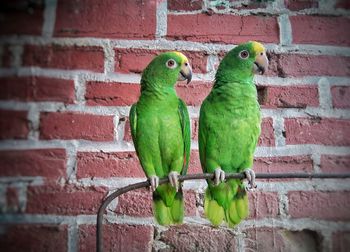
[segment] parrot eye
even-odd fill
[[[244,50],[239,53],[239,57],[242,59],[247,59],[249,56],[249,52],[246,50]]]
[[[166,62],[166,66],[171,69],[173,69],[177,67],[177,63],[172,59],[170,59]]]

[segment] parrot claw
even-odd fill
[[[216,168],[214,172],[214,184],[217,185],[221,182],[224,182],[225,178],[225,172],[220,168]]]
[[[151,190],[154,191],[155,191],[159,184],[159,177],[158,177],[154,175],[152,176],[149,177],[149,178],[151,186]]]
[[[179,174],[179,173],[175,171],[171,171],[173,172],[170,172],[168,176],[170,184],[174,187],[175,187],[176,191],[177,192],[178,192],[179,186],[178,178]]]
[[[244,173],[248,181],[248,185],[247,190],[249,190],[256,189],[257,187],[256,183],[255,182],[255,172],[251,169],[246,169],[245,168]]]

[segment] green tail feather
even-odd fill
[[[204,210],[206,216],[214,226],[219,226],[224,220],[228,225],[229,227],[233,227],[239,223],[248,216],[249,211],[248,206],[248,202],[247,195],[244,188],[243,184],[238,180],[229,180],[228,182],[222,183],[218,186],[209,186],[206,191],[205,195]]]
[[[184,214],[183,191],[182,193],[181,185],[177,193],[174,188],[169,185],[165,184],[165,185],[159,186],[153,194],[153,208],[154,216],[157,222],[161,225],[167,226],[173,224],[179,224],[183,222]]]

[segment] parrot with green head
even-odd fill
[[[255,74],[264,74],[268,66],[268,61],[264,46],[257,42],[253,41],[239,45],[228,52],[219,65],[212,90],[201,105],[199,123],[199,148],[201,165],[204,173],[214,173],[214,180],[207,180],[208,187],[205,193],[204,211],[206,216],[214,226],[219,226],[224,220],[231,228],[249,215],[246,187],[240,179],[225,179],[225,172],[244,172],[249,184],[248,189],[255,188],[255,174],[251,169],[255,150],[261,130],[260,125],[261,121],[260,108],[257,99],[257,91],[253,79]]]
[[[133,142],[142,167],[146,175],[149,179],[153,193],[153,210],[155,218],[160,225],[166,225],[182,223],[184,215],[184,207],[182,189],[181,185],[178,180],[179,174],[184,175],[186,174],[189,162],[190,150],[190,125],[189,116],[186,105],[182,100],[178,98],[174,87],[177,81],[187,80],[187,84],[191,81],[192,75],[192,71],[187,58],[182,53],[176,52],[166,52],[155,57],[143,71],[141,79],[141,94],[138,101],[131,108],[129,117]],[[169,177],[170,183],[159,185],[159,178],[164,178]]]

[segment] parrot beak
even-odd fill
[[[254,70],[253,70],[255,74],[259,74],[263,75],[266,71],[268,67],[269,62],[265,51],[263,51],[258,53],[255,59],[254,66]]]
[[[187,84],[191,81],[192,77],[192,70],[188,62],[187,61],[182,64],[180,72],[178,77],[178,81],[183,81],[187,79]]]

